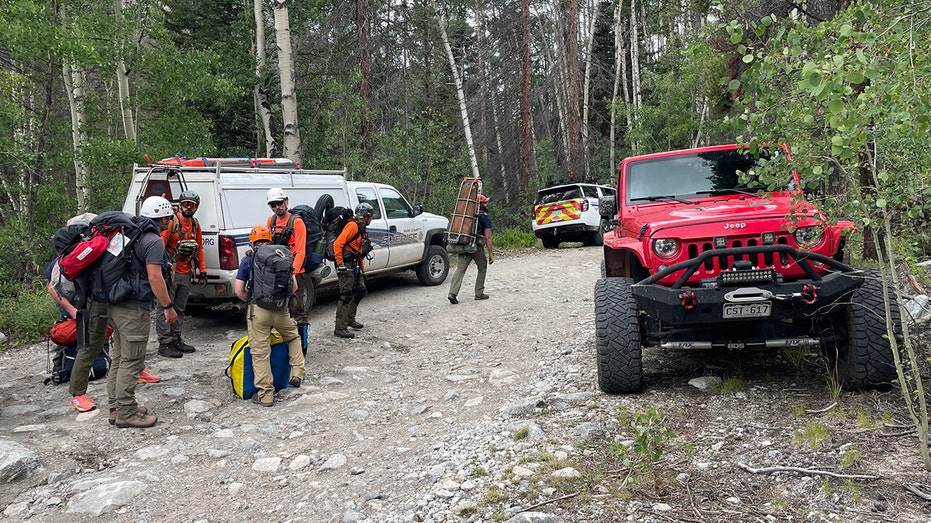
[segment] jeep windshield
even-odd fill
[[[752,178],[754,173],[760,165],[760,161],[751,155],[735,150],[725,150],[693,154],[677,155],[633,162],[628,165],[626,171],[626,197],[629,202],[642,201],[657,201],[673,199],[680,201],[679,197],[695,195],[738,193],[755,195],[761,187],[748,186],[746,179],[748,175]]]

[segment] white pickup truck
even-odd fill
[[[175,204],[182,190],[195,190],[202,200],[195,216],[202,227],[208,284],[204,287],[194,286],[191,291],[190,304],[219,305],[225,302],[237,302],[233,288],[239,262],[249,248],[248,235],[253,226],[266,224],[271,212],[266,204],[266,191],[273,187],[281,187],[288,194],[290,207],[303,204],[319,210],[328,204],[354,209],[360,202],[370,203],[375,210],[373,219],[367,230],[374,247],[372,259],[366,262],[366,274],[371,277],[406,270],[415,270],[419,281],[425,285],[434,286],[445,282],[449,266],[444,240],[448,218],[424,212],[422,206],[410,204],[398,190],[387,184],[347,181],[342,170],[303,170],[287,159],[267,158],[206,158],[188,159],[172,158],[148,165],[134,165],[131,184],[122,210],[136,216],[142,201],[152,195],[163,196]],[[308,305],[313,305],[318,287],[336,284],[336,275],[332,262],[325,262],[310,274],[314,286],[308,293]]]

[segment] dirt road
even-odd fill
[[[489,267],[486,302],[471,300],[474,267],[467,274],[458,306],[446,301],[447,286],[422,287],[412,274],[375,280],[357,318],[366,325],[352,341],[332,336],[335,301],[325,293],[312,314],[305,386],[279,392],[280,402],[271,410],[234,397],[224,374],[231,343],[246,332],[236,315],[198,314],[188,318],[186,340],[199,350],[177,361],[158,357],[151,341],[147,368],[163,377],[162,383],[138,387],[138,398],[159,416],[158,426],[144,430],[111,428],[101,412],[77,414],[67,406],[66,386],[45,386],[45,344],[0,353],[0,441],[29,451],[36,468],[0,488],[0,512],[11,521],[89,521],[101,515],[109,521],[183,521],[440,522],[521,520],[526,509],[552,514],[552,521],[737,521],[762,520],[930,521],[928,504],[902,490],[905,483],[931,484],[921,470],[916,440],[905,428],[884,430],[883,423],[905,422],[894,393],[842,394],[837,405],[817,413],[836,401],[812,366],[794,367],[773,356],[714,359],[648,354],[645,360],[647,391],[637,396],[605,396],[595,387],[593,287],[601,269],[599,248],[567,248],[506,254]],[[819,474],[749,472],[747,468],[782,465],[874,476],[881,479],[835,479]],[[731,388],[703,392],[687,383],[701,376],[727,379]],[[636,450],[645,434],[658,444],[661,456],[655,460]],[[104,404],[104,383],[92,382],[88,395]],[[824,438],[798,436],[816,423],[828,432]],[[859,458],[841,467],[852,447]],[[648,489],[643,479],[647,467],[654,482]]]

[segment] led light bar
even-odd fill
[[[742,285],[760,283],[775,283],[777,278],[777,273],[772,267],[765,269],[742,270],[736,271],[726,271],[719,274],[718,279],[719,285]]]

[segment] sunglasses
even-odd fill
[[[272,201],[274,202],[269,202],[268,205],[271,208],[276,208],[284,204],[286,202],[282,201]]]
[[[185,201],[180,203],[180,207],[190,208],[194,208],[198,206],[196,203],[192,201]]]

